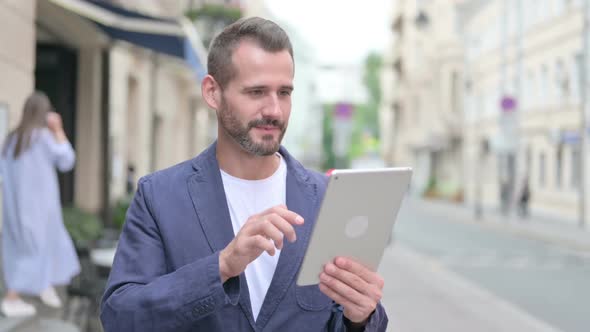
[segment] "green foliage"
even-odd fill
[[[113,208],[113,223],[116,228],[120,230],[121,230],[124,224],[126,218],[126,214],[129,207],[131,203],[132,198],[131,196],[127,196],[117,201],[117,202]]]
[[[364,146],[362,140],[363,133],[365,132],[367,126],[365,116],[367,112],[367,105],[357,105],[354,112],[353,117],[353,127],[351,135],[351,145],[349,151],[349,158],[352,160],[356,158],[361,157],[365,152]]]
[[[368,56],[365,62],[365,71],[364,82],[368,90],[369,96],[369,102],[379,103],[381,99],[380,72],[382,64],[382,58],[378,55],[373,53]]]
[[[437,180],[435,176],[431,176],[428,181],[427,185],[422,194],[424,197],[431,198],[437,198],[439,195],[438,189],[438,184]]]
[[[90,248],[94,242],[99,239],[102,234],[103,229],[103,225],[99,218],[94,214],[86,212],[77,207],[69,206],[62,209],[65,227],[72,238],[77,249],[78,248]]]
[[[322,164],[322,169],[327,170],[335,167],[336,163],[336,159],[333,150],[333,119],[334,105],[323,105],[323,132],[322,140],[323,154],[324,156]]]
[[[352,136],[351,139],[351,146],[349,152],[349,159],[355,159],[378,147],[379,127],[379,105],[381,100],[380,71],[382,65],[382,61],[379,55],[375,54],[370,54],[365,61],[365,68],[364,83],[368,92],[368,99],[366,104],[356,106],[354,111]]]
[[[429,179],[428,183],[426,187],[426,189],[427,191],[436,190],[437,186],[437,181],[436,177],[432,176]]]
[[[238,20],[242,17],[242,13],[239,8],[231,7],[227,7],[223,5],[213,4],[206,4],[201,7],[197,9],[189,11],[184,14],[193,21],[197,19],[204,18],[222,21],[230,24]]]

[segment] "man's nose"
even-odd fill
[[[281,113],[281,106],[279,101],[278,96],[274,95],[270,95],[268,101],[263,110],[263,116],[272,117],[279,117]]]

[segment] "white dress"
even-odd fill
[[[5,288],[25,294],[36,295],[50,286],[68,284],[73,276],[80,272],[80,267],[73,243],[63,224],[58,181],[56,169],[62,172],[70,171],[75,165],[75,154],[70,142],[58,143],[47,127],[33,130],[30,147],[15,160],[13,154],[16,138],[9,138],[6,154],[0,154],[0,173],[2,177],[3,203],[2,257]]]

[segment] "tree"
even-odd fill
[[[323,112],[323,121],[322,142],[323,154],[322,168],[326,170],[334,168],[336,164],[336,160],[333,149],[333,125],[332,116],[333,118],[334,105],[327,104],[322,106]]]
[[[349,152],[350,159],[355,159],[365,154],[371,150],[376,149],[378,144],[379,130],[378,110],[381,99],[380,74],[380,70],[382,63],[382,58],[378,55],[372,52],[365,61],[365,66],[364,83],[368,93],[368,99],[366,103],[355,107],[354,118],[354,124],[351,141],[351,146]]]

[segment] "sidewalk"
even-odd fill
[[[41,303],[40,299],[32,297],[23,297],[26,301],[33,304],[37,309],[37,315],[31,317],[21,318],[8,318],[0,314],[0,332],[36,332],[40,331],[47,332],[78,332],[81,330],[70,322],[62,319],[63,315],[64,309],[53,309],[48,307]],[[61,299],[65,299],[65,289],[58,287],[57,289]],[[0,297],[3,297],[5,292],[3,283],[0,282]],[[0,275],[2,275],[2,267],[0,263]]]
[[[443,332],[512,332],[516,331],[539,332],[557,332],[558,330],[535,318],[508,302],[475,285],[439,264],[435,261],[414,252],[402,246],[396,244],[386,250],[379,271],[386,281],[382,301],[390,319],[387,331],[418,332],[430,331]]]
[[[53,309],[43,305],[39,299],[30,297],[23,298],[29,303],[34,304],[37,309],[37,313],[35,316],[22,318],[8,318],[0,315],[0,332],[35,332],[39,331],[54,332],[78,332],[81,330],[70,322],[62,319],[63,313],[63,309]],[[63,290],[59,292],[63,294]],[[4,292],[2,291],[2,297]]]
[[[505,216],[494,210],[484,210],[481,219],[476,219],[473,208],[463,205],[444,201],[434,200],[426,200],[408,197],[404,203],[412,208],[416,208],[433,211],[455,216],[457,222],[468,223],[495,230],[502,231],[522,236],[555,244],[576,250],[590,251],[590,232],[588,228],[582,229],[570,221],[558,220],[554,218],[533,215],[528,218],[523,219],[513,215]]]

